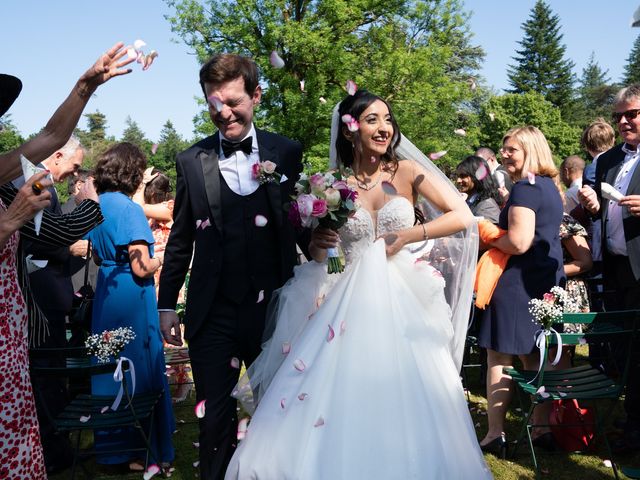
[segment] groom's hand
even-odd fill
[[[165,341],[170,344],[176,346],[182,346],[183,342],[182,342],[179,319],[175,311],[161,311],[159,313],[160,329]]]

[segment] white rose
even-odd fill
[[[274,173],[276,168],[276,164],[274,162],[268,161],[263,161],[262,164],[263,171],[267,174],[272,174]]]
[[[325,197],[327,204],[329,210],[333,210],[339,207],[341,199],[341,196],[339,191],[335,189],[331,188],[327,188],[324,192]]]

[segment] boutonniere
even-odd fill
[[[252,168],[253,177],[261,184],[274,183],[279,183],[281,179],[282,175],[278,172],[276,170],[277,165],[273,162],[269,161],[255,163]]]
[[[202,220],[200,219],[196,220],[196,229],[200,229],[204,230],[206,228],[211,226],[211,224],[209,218],[207,217],[207,218]]]

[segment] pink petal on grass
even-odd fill
[[[151,464],[148,468],[144,473],[143,478],[144,480],[148,480],[150,479],[161,471],[160,467],[156,464]]]
[[[527,174],[528,182],[532,185],[536,184],[535,183],[535,174],[531,172],[527,172]]]
[[[429,158],[433,161],[437,160],[447,154],[447,151],[445,150],[441,150],[443,151],[434,152],[429,154]]]
[[[294,367],[297,371],[302,372],[306,369],[306,366],[303,360],[299,359],[296,359],[293,364]]]
[[[284,61],[275,50],[271,52],[270,58],[270,62],[273,67],[277,69],[283,68],[285,66],[285,62]]]
[[[334,339],[335,335],[335,333],[333,327],[330,325],[328,325],[327,341],[328,343],[332,341]]]
[[[256,303],[261,303],[264,299],[264,290],[260,290],[258,293],[258,297]]]
[[[217,112],[221,111],[223,107],[223,103],[220,99],[220,98],[215,95],[212,95],[208,97],[208,101],[210,105],[214,107]]]
[[[466,131],[464,129],[460,128],[454,130],[454,134],[461,136],[466,136]]]
[[[354,81],[350,80],[348,80],[346,84],[346,88],[347,92],[349,95],[353,95],[356,93],[357,89],[357,85]]]
[[[142,48],[147,45],[143,40],[139,39],[138,39],[134,41],[133,46],[136,50],[140,50]]]
[[[103,408],[102,406],[101,413],[102,414],[103,414],[107,411],[108,411],[110,407],[108,406],[104,406]]]
[[[232,357],[230,361],[230,365],[232,368],[239,369],[240,367],[240,360],[236,357]]]
[[[384,181],[381,184],[382,190],[383,190],[385,194],[393,196],[397,195],[398,193],[395,187],[390,182]]]
[[[301,401],[304,401],[308,396],[308,394],[306,393],[301,393],[298,395],[298,399]]]
[[[158,144],[156,143],[154,143],[151,148],[151,152],[153,156],[154,155],[156,154],[158,148]]]
[[[196,406],[195,407],[195,414],[197,418],[204,418],[205,414],[205,408],[206,400],[201,400],[203,401],[198,402]]]
[[[316,421],[314,425],[314,427],[319,427],[324,425],[325,423],[324,419],[321,415]]]
[[[237,440],[243,440],[246,436],[247,431],[247,427],[249,419],[248,417],[245,417],[238,421],[237,436]]]
[[[326,104],[327,102],[327,100],[323,97],[319,97],[319,100],[321,104]]]
[[[291,346],[289,342],[283,342],[282,347],[282,351],[283,355],[287,355],[290,351],[291,350]]]
[[[475,173],[475,176],[477,180],[481,181],[485,178],[486,178],[488,174],[488,170],[485,165],[481,163]]]
[[[89,419],[90,421],[91,415],[86,415],[88,416],[81,416],[79,419],[79,421],[82,423],[86,423]]]
[[[256,215],[254,221],[255,225],[258,227],[263,227],[267,225],[268,221],[268,220],[265,216],[261,215]]]

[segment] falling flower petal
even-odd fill
[[[268,221],[268,220],[265,216],[261,215],[256,215],[255,219],[254,219],[256,227],[263,227],[267,225]]]
[[[205,406],[206,400],[201,400],[203,401],[198,402],[196,406],[195,407],[195,414],[197,418],[204,418],[205,414]]]
[[[324,419],[321,415],[316,421],[314,425],[314,427],[319,427],[324,425],[325,423]]]
[[[331,342],[334,338],[335,337],[335,333],[333,327],[330,325],[328,325],[327,342]]]
[[[303,360],[299,359],[296,359],[293,364],[294,368],[300,372],[302,372],[305,370],[306,366]]]
[[[86,423],[89,419],[90,421],[91,415],[86,415],[88,416],[81,416],[79,419],[79,421],[82,423]]]
[[[490,122],[491,121],[493,122],[495,119],[495,114],[493,113],[489,113]]]
[[[354,81],[350,80],[348,80],[346,84],[346,88],[347,92],[349,95],[353,95],[356,93],[357,89],[357,85]]]
[[[281,409],[285,409],[285,403],[286,399],[285,398],[281,398],[280,403],[280,405]]]
[[[466,136],[466,131],[464,129],[460,128],[454,130],[454,134],[461,136]]]
[[[256,303],[261,303],[264,299],[264,290],[260,290],[258,294],[258,297]]]
[[[238,421],[237,436],[237,440],[243,440],[246,436],[247,431],[247,427],[249,419],[248,417],[245,417]]]
[[[285,356],[286,355],[290,352],[291,346],[289,342],[284,342],[282,345],[282,352]]]
[[[347,123],[347,127],[350,132],[356,132],[359,130],[360,126],[358,121],[354,119],[351,122]]]
[[[395,187],[391,183],[386,181],[382,181],[381,184],[382,190],[383,190],[385,194],[393,196],[398,194],[396,193],[398,193]]]
[[[564,392],[558,392],[558,395],[561,397],[565,397],[568,395]]]
[[[301,401],[304,401],[308,396],[308,394],[306,393],[301,393],[298,395],[298,399]]]
[[[195,448],[199,448],[200,444],[199,442],[192,442],[193,447]]]
[[[230,366],[233,368],[238,369],[240,368],[240,360],[236,357],[232,357],[230,362]]]
[[[215,108],[217,112],[221,112],[223,107],[223,103],[220,99],[220,98],[215,95],[208,96],[208,100],[209,104]]]
[[[581,337],[578,339],[578,343],[581,345],[586,345],[587,343],[587,341],[585,337]]]
[[[200,463],[199,459],[198,461],[193,462],[193,464],[192,464],[194,468],[198,468]]]
[[[104,406],[101,410],[101,414],[103,414],[107,411],[108,411],[110,407],[108,406]]]
[[[612,468],[612,464],[611,460],[607,459],[603,460],[603,465],[608,468]]]
[[[345,332],[346,328],[346,324],[345,321],[342,321],[340,325],[340,335],[341,335]]]
[[[476,428],[480,428],[481,425],[480,422],[477,422],[475,425]]]
[[[320,103],[325,104],[327,103],[327,100],[323,97],[319,97],[319,99]]]
[[[136,62],[142,64],[144,60],[144,53],[141,51],[137,51],[137,53]]]
[[[285,62],[284,61],[275,50],[271,52],[270,58],[270,62],[273,67],[277,69],[283,68],[285,66]]]
[[[475,79],[471,78],[469,78],[468,81],[467,81],[470,87],[471,91],[475,91],[477,89],[477,85]]]
[[[484,164],[485,163],[481,163],[475,173],[475,176],[477,180],[481,181],[485,178],[486,178],[488,174],[488,170]]]
[[[371,156],[370,162],[373,163],[375,163],[377,160],[375,156]]]
[[[532,185],[536,184],[535,183],[535,174],[531,172],[527,172],[527,174],[528,182]]]
[[[143,58],[143,71],[145,71],[149,69],[154,60],[158,55],[157,51],[153,50]]]
[[[135,48],[128,48],[127,50],[127,54],[128,58],[133,59],[137,58],[138,54],[138,53]]]
[[[544,386],[541,386],[536,392],[536,394],[541,395],[539,396],[544,399],[550,397],[550,394],[546,392],[546,390]]]
[[[147,45],[143,40],[139,39],[138,39],[134,41],[133,45],[136,50],[140,50],[142,48]]]
[[[304,90],[305,88],[305,80],[300,80],[300,89],[303,93],[305,90]]]
[[[429,154],[429,158],[433,161],[437,160],[447,154],[447,151],[445,150],[441,150],[443,151],[434,152]]]
[[[347,124],[353,121],[355,119],[349,114],[345,114],[341,116],[341,121],[346,124]]]
[[[144,480],[148,480],[150,479],[161,471],[159,466],[157,464],[153,464],[148,467],[148,468],[144,473],[143,478]]]
[[[154,143],[151,148],[151,152],[153,156],[154,155],[156,154],[158,148],[158,144],[156,143]]]

